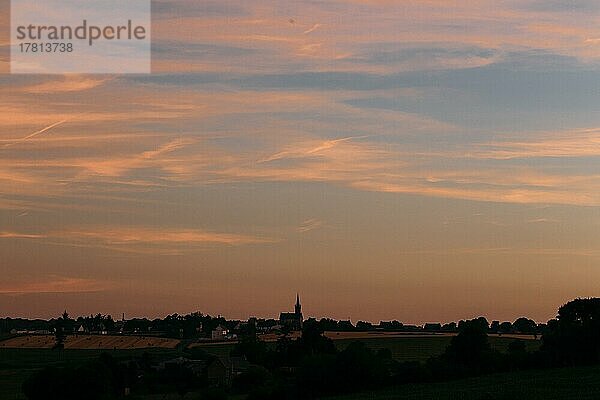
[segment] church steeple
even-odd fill
[[[300,313],[301,315],[301,306],[299,298],[299,294],[297,292],[297,298],[295,308],[295,314],[299,315]]]

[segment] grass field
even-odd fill
[[[374,350],[387,348],[392,352],[392,356],[398,361],[424,361],[433,356],[438,356],[442,354],[450,343],[453,338],[449,336],[434,336],[430,337],[404,337],[359,339],[368,347]],[[489,340],[492,347],[501,352],[506,352],[510,343],[514,341],[514,338],[502,337],[490,337]],[[333,341],[337,348],[342,350],[356,340],[352,339],[341,339]],[[540,341],[528,340],[524,340],[526,347],[530,352],[538,349]]]
[[[351,343],[355,341],[361,341],[371,349],[376,350],[383,348],[387,348],[391,351],[394,358],[399,361],[424,361],[433,356],[441,355],[450,343],[453,337],[444,335],[436,336],[417,336],[403,335],[390,337],[389,336],[358,338],[333,337],[334,343],[339,350],[343,350]],[[200,348],[208,353],[220,356],[228,355],[234,345],[233,343],[221,343],[217,344],[197,344],[192,347],[196,348]],[[510,343],[516,339],[513,337],[504,337],[490,336],[489,339],[491,346],[501,352],[506,352]],[[538,349],[540,342],[532,339],[527,340],[521,339],[525,341],[528,351],[533,351]]]
[[[492,375],[442,383],[406,385],[393,389],[372,393],[368,393],[331,397],[326,400],[523,400],[595,400],[600,398],[600,367],[582,367],[575,368],[527,371]]]

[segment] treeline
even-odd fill
[[[49,320],[34,320],[5,318],[0,320],[0,334],[4,335],[18,333],[43,333],[54,332],[59,325],[66,335],[81,333],[112,334],[129,334],[150,335],[173,338],[190,339],[210,337],[210,333],[219,325],[231,332],[240,335],[244,334],[250,324],[259,333],[269,333],[284,330],[276,319],[260,319],[252,318],[248,321],[228,320],[221,316],[215,317],[197,312],[185,315],[173,314],[166,317],[153,319],[139,318],[124,320],[114,320],[112,316],[101,314],[72,318],[66,311],[61,317]],[[439,323],[429,323],[422,325],[408,325],[398,321],[382,321],[378,324],[363,321],[359,321],[355,324],[348,320],[339,321],[329,318],[323,318],[319,320],[310,319],[323,331],[352,332],[382,331],[395,332],[458,332],[465,320],[443,324]],[[488,333],[503,334],[513,333],[530,334],[541,334],[547,324],[538,324],[533,320],[523,317],[512,322],[488,321],[484,318]]]
[[[73,318],[65,311],[61,317],[48,320],[34,320],[5,318],[0,320],[0,334],[31,333],[55,332],[58,328],[66,335],[91,333],[92,334],[130,334],[149,335],[176,338],[196,338],[207,337],[219,325],[231,330],[240,328],[240,321],[228,321],[222,317],[213,317],[199,313],[193,313],[186,315],[173,314],[166,317],[153,319],[139,318],[124,320],[114,320],[112,316],[100,314]]]
[[[399,362],[393,359],[390,351],[385,349],[374,351],[360,342],[353,343],[341,351],[336,348],[331,340],[325,337],[319,323],[315,320],[306,322],[301,339],[291,340],[285,336],[280,339],[274,349],[251,337],[243,339],[234,351],[243,355],[261,368],[240,376],[234,383],[233,390],[249,390],[248,399],[309,399],[327,395],[374,390],[384,387],[397,387],[400,392],[403,384],[414,383],[435,382],[516,370],[600,364],[600,299],[579,299],[568,303],[559,309],[558,316],[543,327],[542,345],[537,351],[527,351],[526,340],[515,339],[509,344],[507,352],[500,352],[492,347],[487,336],[496,324],[489,324],[485,318],[479,318],[457,324],[458,334],[452,338],[450,344],[442,355],[430,358],[426,363],[412,362]],[[540,327],[527,320],[517,320],[511,328],[526,332],[536,332]]]
[[[39,331],[48,330],[52,329],[55,320],[47,320],[37,319],[33,320],[20,318],[4,318],[0,320],[0,334],[7,334],[13,331]]]
[[[338,321],[327,318],[318,320],[310,319],[317,323],[319,329],[323,331],[338,331],[342,332],[361,331],[378,331],[405,332],[446,332],[455,333],[461,330],[462,325],[468,322],[464,320],[444,324],[438,323],[427,323],[423,325],[406,325],[396,320],[392,321],[381,321],[378,325],[363,321],[358,321],[355,326],[351,321]],[[524,317],[518,318],[512,323],[508,321],[502,322],[493,320],[490,324],[484,316],[479,318],[484,325],[487,332],[495,334],[507,334],[514,333],[535,335],[540,334],[544,331],[546,324],[538,324],[534,320]]]
[[[197,399],[225,399],[231,394],[252,400],[287,399],[292,400],[317,398],[328,395],[375,390],[386,387],[395,387],[401,392],[403,384],[441,381],[514,370],[600,364],[600,299],[578,299],[561,306],[556,317],[543,328],[542,344],[539,350],[528,351],[525,340],[514,339],[506,352],[502,353],[490,346],[488,335],[493,326],[484,317],[457,323],[458,334],[454,336],[444,353],[425,362],[400,362],[393,359],[391,350],[381,349],[374,351],[358,340],[342,350],[336,348],[333,341],[325,336],[322,323],[313,319],[306,321],[301,337],[294,339],[284,333],[274,345],[261,341],[254,323],[250,323],[246,331],[231,353],[231,358],[247,360],[251,365],[227,381],[214,384],[209,378],[195,374],[183,364],[161,370],[153,369],[147,357],[126,363],[118,363],[105,355],[97,362],[76,368],[50,368],[35,374],[24,384],[24,392],[29,399],[63,398],[112,399],[121,398],[127,393],[143,396],[148,394],[176,392],[182,395],[192,392]],[[188,358],[209,361],[208,355],[196,349],[188,349]],[[520,321],[527,324],[533,329],[530,322]]]

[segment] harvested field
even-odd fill
[[[76,335],[67,337],[65,344],[65,349],[91,349],[122,350],[135,349],[154,348],[173,349],[181,342],[179,340],[164,338],[132,336]],[[0,342],[0,348],[18,348],[41,349],[53,348],[55,342],[54,336],[48,335],[36,336],[30,335],[28,336],[18,336]]]

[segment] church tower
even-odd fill
[[[299,296],[297,293],[295,308],[294,306],[294,312],[282,312],[280,315],[280,324],[285,327],[291,331],[301,331],[303,324],[303,318]]]
[[[295,307],[295,314],[297,315],[301,315],[301,306],[299,298],[299,294],[297,294],[297,299]]]

